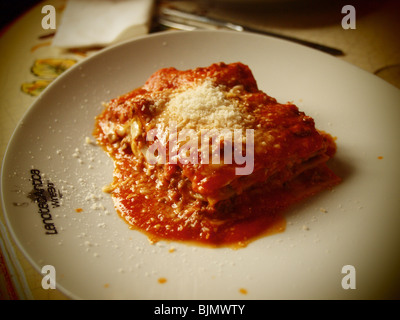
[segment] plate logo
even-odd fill
[[[60,206],[60,200],[62,197],[62,193],[56,189],[55,185],[48,179],[44,184],[42,177],[41,171],[37,169],[31,169],[30,172],[33,189],[29,196],[37,205],[38,212],[42,220],[46,235],[53,235],[58,234],[58,232],[51,214],[51,210]]]

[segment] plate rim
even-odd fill
[[[393,85],[378,77],[346,61],[338,59],[323,52],[284,40],[262,35],[258,35],[253,33],[238,33],[234,31],[228,31],[222,30],[214,31],[208,31],[201,30],[197,31],[163,31],[130,39],[103,49],[97,52],[85,59],[79,62],[67,70],[50,84],[29,106],[26,110],[23,115],[18,121],[7,144],[1,164],[1,203],[3,211],[3,216],[6,222],[7,232],[11,235],[12,239],[24,256],[35,270],[40,273],[40,268],[33,259],[30,253],[22,243],[15,233],[14,227],[9,219],[9,213],[6,208],[4,189],[6,183],[5,178],[5,174],[6,163],[10,157],[9,153],[18,133],[22,126],[21,125],[30,113],[34,112],[37,107],[41,105],[41,99],[47,95],[61,82],[77,69],[83,66],[87,63],[91,63],[92,60],[102,55],[126,46],[134,42],[145,41],[149,39],[170,37],[197,33],[200,34],[225,34],[241,36],[245,37],[250,36],[260,40],[264,38],[270,41],[284,42],[297,47],[303,47],[304,50],[329,57],[332,61],[336,61],[349,67],[355,68],[359,71],[363,72],[369,76],[372,76],[390,86],[400,91],[400,90]],[[57,289],[72,299],[80,299],[80,297],[67,289],[62,284],[57,284]]]

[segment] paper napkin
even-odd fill
[[[52,45],[57,47],[66,48],[90,47],[95,46],[107,46],[136,36],[143,35],[149,32],[152,14],[154,0],[69,0],[62,14],[61,22],[57,29]]]

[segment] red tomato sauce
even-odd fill
[[[174,241],[181,241],[215,247],[228,246],[237,248],[244,247],[250,242],[262,236],[283,232],[286,227],[285,211],[293,204],[322,190],[337,183],[338,179],[336,175],[324,165],[305,172],[296,179],[278,189],[267,191],[266,186],[250,189],[217,207],[217,211],[207,212],[205,202],[198,201],[186,202],[185,209],[190,208],[187,213],[174,208],[174,201],[167,198],[168,190],[155,184],[132,158],[125,156],[120,157],[116,156],[114,179],[126,182],[119,184],[112,194],[116,209],[120,216],[134,229],[145,233],[151,242],[156,242],[161,240]],[[138,192],[132,191],[136,181],[143,181],[140,186],[144,187]]]

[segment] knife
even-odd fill
[[[251,32],[270,36],[290,41],[316,49],[330,54],[336,56],[345,55],[342,50],[316,43],[290,36],[275,33],[255,28],[244,26],[219,19],[212,18],[205,16],[186,12],[171,8],[161,7],[159,13],[158,22],[165,26],[183,30],[193,30],[210,26],[220,29],[220,28],[242,32]]]

